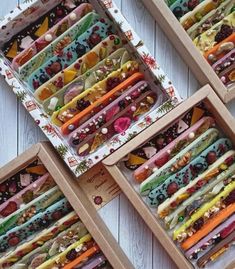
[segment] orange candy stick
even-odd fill
[[[219,43],[211,49],[204,54],[204,56],[209,63],[211,64],[215,63],[210,60],[210,55],[213,55],[216,59],[217,61],[226,55],[226,54],[230,51],[225,49],[227,45],[227,47],[232,46],[232,42],[235,46],[235,32],[228,37]],[[224,49],[221,48],[225,47],[224,48]],[[231,48],[232,50],[232,47]]]
[[[63,269],[72,269],[76,266],[80,264],[81,262],[85,261],[95,254],[96,252],[100,251],[100,248],[97,246],[95,246],[91,248],[82,254],[73,261],[70,263],[64,266]]]
[[[105,106],[109,104],[110,103],[110,99],[116,99],[113,97],[117,96],[116,97],[129,87],[135,84],[139,81],[143,79],[144,79],[144,75],[142,73],[138,72],[136,73],[135,73],[130,77],[121,83],[116,87],[106,94],[101,98],[82,111],[70,120],[63,124],[61,128],[61,132],[65,135],[67,135],[72,132],[69,130],[69,126],[73,124],[75,128],[78,128],[81,120],[88,115],[94,110],[101,105]]]
[[[202,228],[189,238],[181,244],[181,246],[184,251],[187,250],[197,243],[200,240],[208,234],[215,228],[230,216],[235,212],[235,203],[231,204],[227,207],[221,211],[207,222]]]

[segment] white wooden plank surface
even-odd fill
[[[99,212],[117,240],[137,269],[174,269],[176,267],[165,252],[128,201],[122,194]],[[116,2],[124,14],[127,19],[133,26],[137,32],[147,45],[152,53],[156,56],[157,61],[169,76],[180,93],[185,98],[193,94],[199,86],[197,82],[159,27],[143,6],[139,0],[116,0]],[[45,140],[44,136],[30,117],[21,106],[14,95],[1,77],[0,82],[0,127],[0,161],[0,165],[3,165],[16,156],[31,146],[39,141]],[[0,16],[2,16],[10,11],[17,4],[18,0],[1,0]],[[228,105],[231,112],[235,115],[235,101]]]

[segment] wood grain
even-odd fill
[[[18,128],[18,122],[17,118],[18,112],[18,102],[14,94],[11,90],[7,85],[2,77],[0,80],[0,127],[1,125],[0,132],[0,164],[5,164],[15,157],[18,152],[17,146]],[[2,17],[8,12],[16,6],[17,2],[16,0],[9,1],[2,1],[0,11],[0,17]]]
[[[152,235],[150,231],[125,197],[122,195],[115,199],[104,208],[100,210],[100,214],[113,234],[137,269],[172,269],[177,268],[169,258],[156,239]],[[171,79],[177,89],[184,98],[193,94],[199,87],[197,82],[192,74],[175,50],[154,20],[138,0],[115,0],[117,4],[136,31],[145,42],[151,53],[155,55],[158,63]],[[2,127],[0,129],[0,165],[3,165],[11,159],[28,148],[33,144],[46,139],[33,120],[18,102],[11,90],[1,77],[0,82],[0,123]],[[0,16],[8,13],[17,4],[18,0],[1,0]],[[228,105],[228,106],[235,116],[235,101]]]

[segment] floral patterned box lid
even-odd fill
[[[90,0],[89,2],[98,10],[102,10],[116,25],[123,34],[123,38],[125,38],[133,49],[137,57],[143,62],[153,78],[156,80],[158,85],[167,97],[167,101],[140,120],[130,128],[123,134],[115,136],[107,142],[106,146],[97,151],[86,158],[77,156],[75,152],[68,144],[65,138],[63,138],[58,129],[52,125],[48,117],[41,108],[34,98],[32,94],[22,82],[18,78],[10,67],[8,62],[0,51],[0,72],[3,76],[21,102],[50,141],[73,173],[78,177],[116,150],[165,114],[179,104],[182,100],[178,93],[162,69],[158,65],[156,61],[151,55],[143,42],[131,27],[115,4],[113,0]],[[62,0],[27,0],[4,18],[0,23],[1,34],[0,37],[0,47],[7,39],[10,31],[12,36],[19,31],[23,25],[29,25],[33,22],[35,17],[58,4]]]

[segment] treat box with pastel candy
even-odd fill
[[[45,142],[34,146],[12,161],[0,169],[0,236],[1,240],[0,247],[0,268],[5,269],[13,268],[17,269],[42,268],[40,269],[61,268],[80,268],[89,269],[98,268],[109,269],[113,268],[120,269],[132,269],[133,267],[99,216],[95,208],[91,203],[79,184],[77,184],[73,174],[64,164],[49,142]]]
[[[234,60],[235,46],[235,34],[234,30],[235,20],[235,0],[149,0],[142,1],[152,15],[156,20],[192,71],[199,82],[202,86],[208,84],[212,86],[224,103],[228,102],[235,98],[235,64]]]
[[[52,0],[38,0],[28,4],[23,4],[8,15],[0,22],[0,46],[1,50],[0,59],[0,71],[35,121],[52,143],[66,163],[76,176],[80,176],[160,118],[181,102],[181,98],[170,81],[146,48],[143,41],[139,38],[117,8],[114,2],[110,0]]]
[[[102,161],[120,187],[180,269],[204,268],[213,269],[230,268],[235,261],[234,256],[235,224],[235,120],[210,86],[206,85],[195,94],[170,112],[109,157]]]

